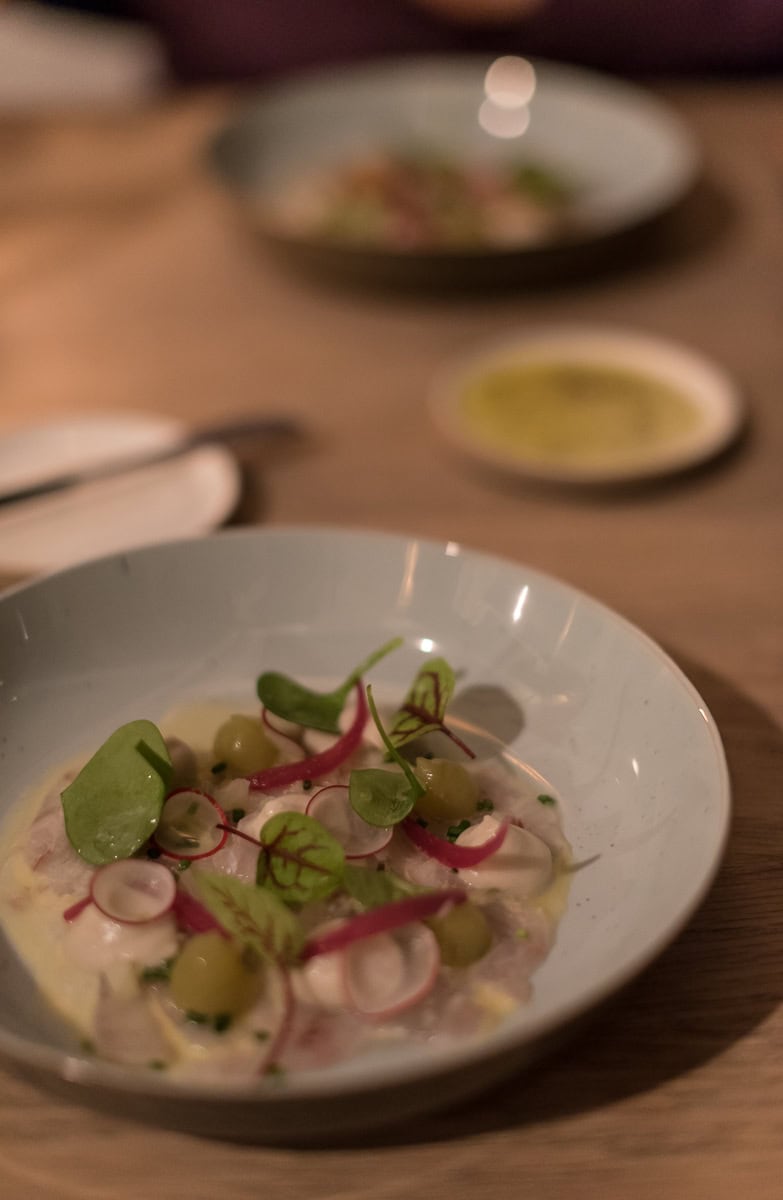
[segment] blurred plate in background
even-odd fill
[[[643,88],[590,71],[546,61],[469,56],[404,59],[310,74],[266,88],[242,108],[211,145],[210,162],[219,178],[238,199],[254,228],[297,263],[358,280],[431,284],[524,280],[540,257],[556,257],[638,226],[673,205],[694,184],[699,168],[699,153],[691,133],[668,107]],[[501,242],[480,236],[458,242],[400,244],[399,238],[323,229],[307,215],[302,197],[314,199],[346,165],[371,163],[379,155],[427,155],[458,167],[485,173],[518,167],[562,184],[570,198],[560,220],[515,233],[494,211],[489,225],[505,225]]]

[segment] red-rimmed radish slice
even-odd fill
[[[447,908],[466,901],[467,894],[463,889],[450,888],[434,892],[427,892],[393,901],[338,923],[333,923],[312,935],[306,942],[301,955],[302,960],[306,961],[316,955],[341,950],[357,941],[396,929],[437,915]]]
[[[304,758],[297,762],[280,764],[248,776],[251,790],[270,791],[302,780],[322,778],[340,766],[360,745],[368,714],[363,685],[360,680],[356,685],[357,701],[356,715],[348,731],[326,750],[318,754]]]
[[[347,858],[363,858],[376,853],[385,848],[391,840],[393,827],[370,826],[351,806],[349,798],[349,789],[347,785],[330,785],[319,790],[312,795],[305,811],[327,829],[341,844]]]
[[[387,1019],[419,1003],[433,988],[440,965],[440,953],[435,935],[426,925],[415,923],[391,932],[379,934],[351,945],[343,953],[343,967],[346,998],[350,1007],[364,1016],[376,1020]]]
[[[159,823],[152,840],[154,844],[163,855],[180,860],[192,861],[210,856],[220,850],[225,843],[227,834],[223,827],[227,822],[226,814],[214,798],[207,793],[194,789],[182,788],[171,792],[164,802]]]
[[[430,857],[449,867],[458,869],[476,866],[498,851],[505,841],[509,826],[507,821],[499,823],[495,831],[479,845],[458,845],[432,833],[420,825],[417,820],[407,817],[402,823],[402,827],[410,841]]]
[[[111,919],[126,924],[141,924],[160,918],[173,907],[176,895],[176,882],[171,872],[160,863],[144,859],[129,858],[116,861],[101,867],[94,873],[91,884],[90,897],[98,910]]]

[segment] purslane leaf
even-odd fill
[[[262,827],[259,837],[262,848],[259,854],[256,881],[259,886],[275,894],[290,904],[302,904],[329,896],[341,885],[345,857],[342,845],[314,818],[298,812],[282,812],[273,817]]]
[[[415,800],[410,784],[405,775],[381,768],[367,768],[351,772],[349,787],[349,797],[352,809],[370,825],[385,827],[400,823],[412,810]]]
[[[263,959],[285,964],[295,962],[300,952],[306,936],[295,914],[271,891],[248,884],[226,874],[214,872],[201,872],[198,876],[197,887],[199,898],[226,931],[244,945],[249,947]]]
[[[339,735],[339,719],[350,691],[366,672],[382,658],[402,644],[403,639],[398,637],[386,643],[360,663],[337,689],[326,693],[317,692],[298,683],[289,677],[276,672],[265,672],[257,679],[257,694],[263,705],[274,714],[308,728]]]
[[[172,768],[166,743],[156,726],[148,720],[136,720],[121,726],[101,746],[61,795],[67,837],[80,856],[93,865],[100,865],[133,855],[155,831],[171,778]]]
[[[402,774],[379,768],[369,768],[352,771],[349,782],[349,799],[354,810],[369,824],[377,826],[389,826],[401,822],[410,812],[416,801],[426,790],[409,765],[399,754],[382,725],[371,691],[368,686],[367,699],[371,715],[389,755],[401,769]]]
[[[371,909],[416,893],[419,889],[414,885],[408,883],[387,869],[382,871],[346,864],[343,877],[343,889],[365,909]]]

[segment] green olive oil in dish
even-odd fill
[[[653,375],[621,366],[607,365],[590,361],[546,361],[508,363],[489,368],[465,384],[459,401],[464,430],[489,450],[555,467],[583,469],[618,468],[654,459],[662,451],[688,437],[699,425],[703,415],[685,392]]]

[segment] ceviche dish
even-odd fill
[[[290,236],[391,252],[462,251],[513,248],[551,241],[567,232],[573,224],[575,189],[553,169],[538,162],[464,163],[445,155],[423,152],[383,150],[300,175],[262,203],[261,214],[274,228]]]
[[[285,1077],[412,1042],[426,1048],[484,1036],[530,998],[534,973],[551,949],[567,898],[570,858],[557,797],[541,778],[498,744],[497,753],[476,755],[474,733],[446,711],[455,688],[455,673],[443,657],[426,657],[406,692],[381,705],[367,680],[377,662],[402,644],[398,638],[375,651],[332,691],[315,690],[286,675],[268,670],[258,677],[252,703],[206,700],[175,711],[157,724],[143,718],[123,724],[87,758],[66,766],[12,812],[0,844],[0,923],[49,1004],[75,1031],[86,1053],[133,1069],[213,1082]]]

